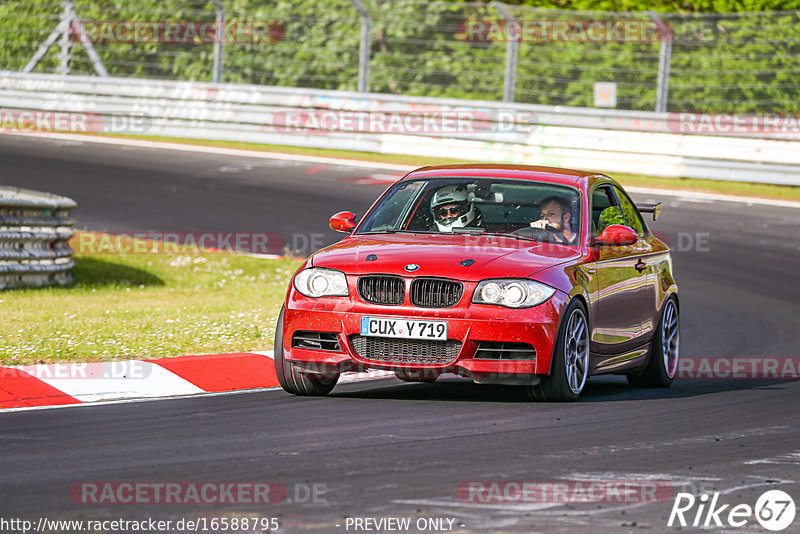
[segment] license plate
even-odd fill
[[[447,321],[439,321],[404,319],[372,317],[361,317],[360,334],[365,336],[436,340],[447,340],[448,326]]]

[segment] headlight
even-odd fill
[[[472,303],[495,305],[516,308],[522,308],[536,306],[546,301],[555,293],[555,289],[539,282],[525,279],[497,279],[493,280],[485,280],[479,283],[472,298]]]
[[[294,287],[300,293],[308,297],[316,298],[326,296],[348,296],[349,294],[346,278],[344,273],[338,270],[322,268],[308,268],[297,274],[294,279]]]

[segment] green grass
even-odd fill
[[[233,254],[207,253],[125,254],[76,255],[73,286],[13,290],[0,293],[0,365],[14,365],[38,363],[107,361],[136,358],[155,358],[192,354],[221,353],[271,349],[276,319],[291,276],[300,265],[296,259],[262,259]]]
[[[430,165],[462,163],[465,161],[449,158],[435,158],[407,155],[383,154],[344,150],[296,147],[243,142],[208,140],[199,140],[153,136],[115,136],[137,139],[195,145],[263,151],[346,159],[352,159],[371,162],[409,165],[409,169]],[[692,191],[783,200],[800,201],[800,187],[687,178],[668,178],[605,172],[626,186],[635,186],[666,189]]]

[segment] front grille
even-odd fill
[[[458,303],[462,295],[463,289],[463,284],[454,281],[439,279],[422,279],[414,279],[411,285],[411,301],[413,305],[421,307],[439,308],[450,307]]]
[[[415,364],[442,365],[449,363],[456,358],[461,347],[461,342],[455,340],[437,341],[367,337],[353,334],[350,338],[351,345],[358,356],[364,359],[383,362]]]
[[[293,334],[292,341],[292,347],[316,350],[337,351],[341,350],[339,343],[337,334],[333,333],[309,331],[297,331]]]
[[[361,299],[369,303],[391,305],[399,305],[403,303],[405,294],[405,282],[402,277],[392,276],[365,276],[359,278],[357,286]]]
[[[532,345],[525,343],[488,341],[480,341],[474,357],[476,359],[509,360],[536,360],[536,353],[535,349]]]

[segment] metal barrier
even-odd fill
[[[68,218],[70,210],[76,206],[75,202],[68,198],[48,193],[3,186],[0,190],[0,290],[24,286],[67,285],[72,279],[69,271],[73,266],[72,249],[68,243],[73,234],[73,221]]]
[[[658,176],[704,178],[800,186],[800,131],[756,127],[737,132],[717,131],[715,135],[681,133],[681,114],[577,108],[496,102],[245,85],[25,74],[0,71],[0,111],[11,119],[0,121],[0,127],[25,130],[24,121],[17,121],[23,110],[62,111],[80,119],[73,131],[197,138],[454,158],[463,160],[545,165]],[[466,129],[449,119],[465,119]],[[390,119],[396,119],[401,128],[393,128]]]

